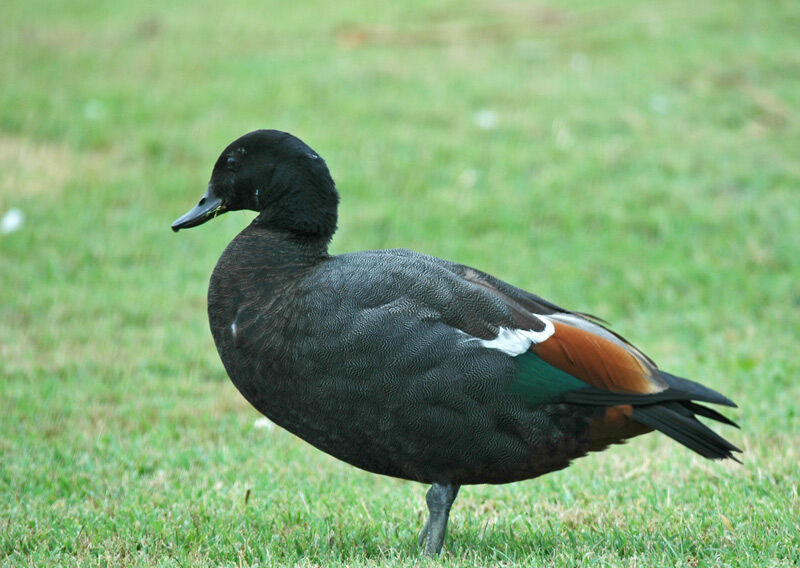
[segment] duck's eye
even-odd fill
[[[232,156],[228,156],[226,160],[226,167],[231,170],[235,169],[236,163],[236,159]]]

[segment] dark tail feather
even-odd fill
[[[673,375],[664,371],[660,371],[660,375],[667,383],[670,387],[668,391],[673,390],[685,394],[684,399],[689,399],[732,407],[738,407],[735,403],[720,393],[699,383]]]
[[[669,386],[664,391],[652,394],[626,393],[614,392],[594,387],[588,387],[565,393],[561,398],[565,402],[580,404],[607,405],[611,406],[621,404],[642,405],[673,401],[688,401],[692,400],[733,407],[738,407],[735,403],[720,393],[701,384],[660,371],[660,375]],[[715,419],[719,418],[698,412],[696,413]]]
[[[693,401],[736,407],[735,403],[723,395],[698,383],[661,371],[660,375],[669,387],[664,390],[653,394],[621,393],[608,391],[594,387],[589,387],[565,393],[561,398],[564,402],[602,406],[629,405],[633,407],[632,418],[640,423],[658,430],[703,456],[710,459],[723,459],[728,458],[739,461],[731,452],[742,452],[698,420],[696,414],[738,428],[735,423],[717,411]]]
[[[720,413],[712,409],[690,401],[681,401],[681,403],[686,409],[692,413],[709,418],[734,427],[739,428],[738,424],[728,418]]]
[[[658,430],[701,455],[710,459],[722,459],[729,458],[741,463],[732,453],[742,451],[696,419],[692,410],[677,402],[666,402],[633,407],[632,419]],[[704,412],[717,413],[701,406]]]

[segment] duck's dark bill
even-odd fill
[[[226,210],[221,199],[214,194],[212,186],[210,184],[205,194],[196,207],[174,221],[171,226],[172,230],[177,232],[180,229],[188,228],[200,225]]]

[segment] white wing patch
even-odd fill
[[[540,331],[506,328],[500,328],[497,337],[491,340],[485,340],[470,336],[466,341],[473,342],[478,342],[482,347],[499,350],[511,356],[517,356],[528,351],[532,344],[537,344],[546,340],[554,334],[555,330],[553,322],[545,316],[535,316],[544,323],[544,329]]]

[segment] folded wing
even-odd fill
[[[512,313],[514,328],[500,327],[497,338],[477,340],[483,347],[501,350],[516,358],[519,370],[509,390],[534,405],[558,402],[605,407],[590,427],[593,450],[654,429],[658,430],[705,457],[712,459],[735,458],[732,453],[741,451],[696,419],[697,415],[735,426],[733,422],[714,410],[697,403],[702,402],[735,406],[730,399],[698,383],[660,371],[649,358],[619,335],[608,329],[591,316],[564,310],[542,299],[472,269],[463,268],[464,278],[503,299]]]

